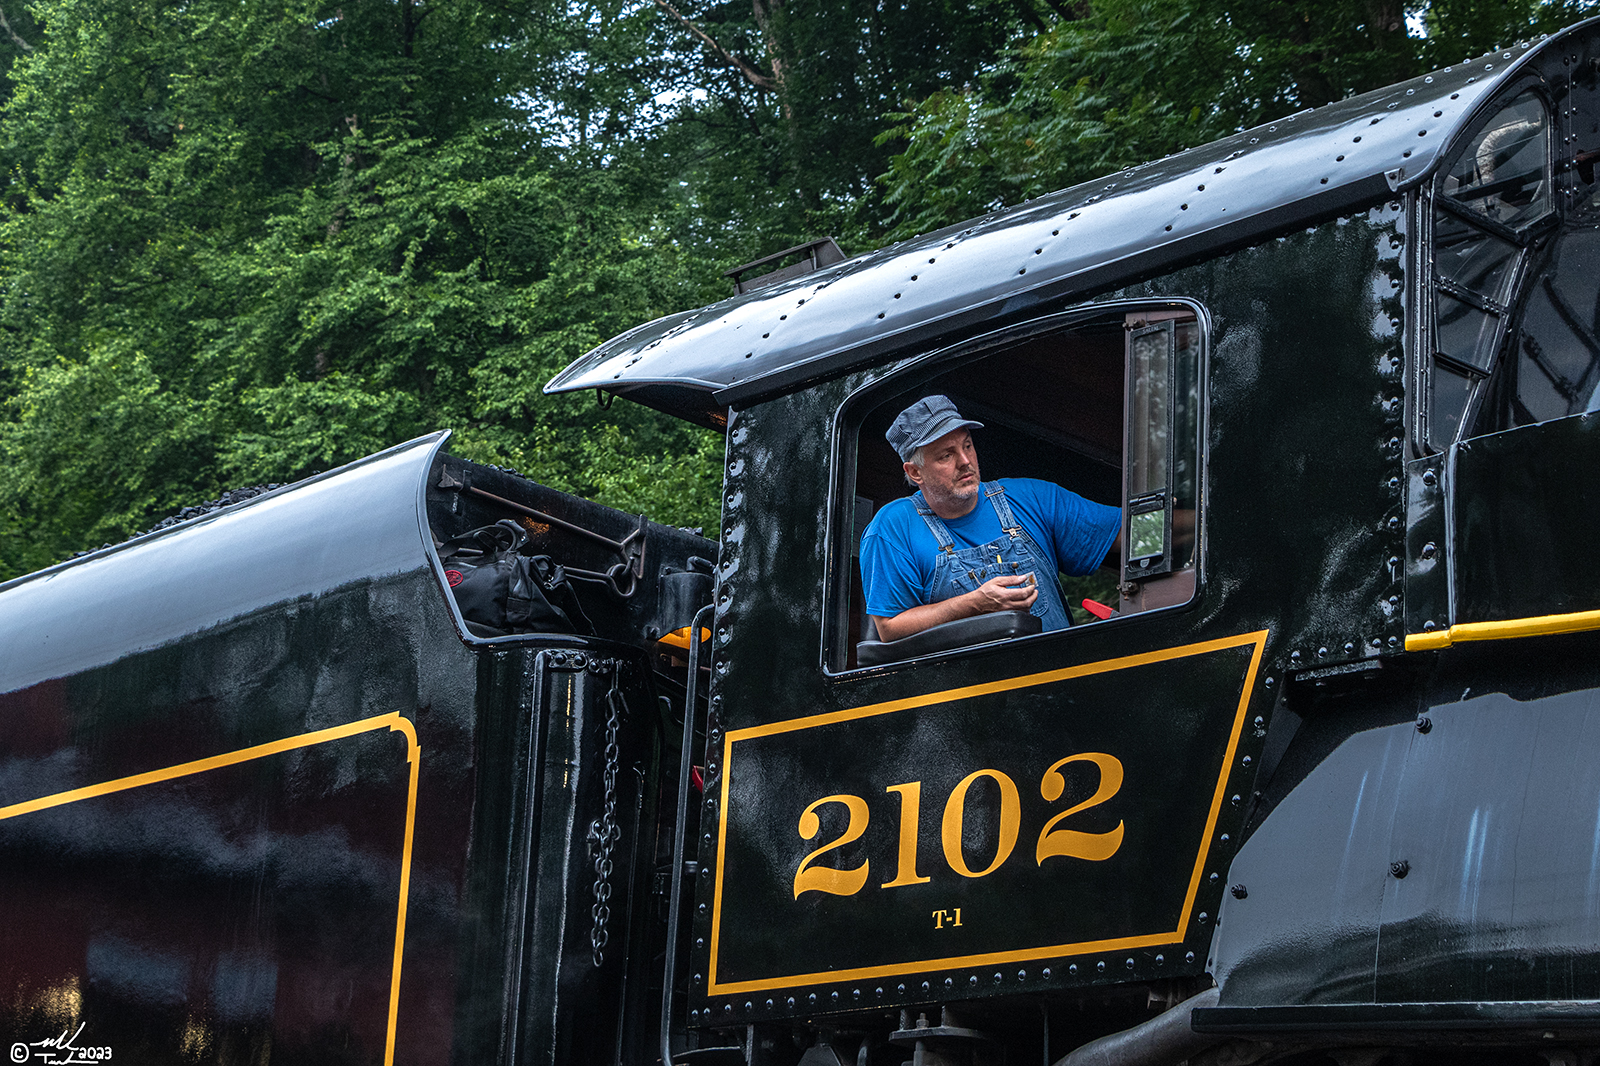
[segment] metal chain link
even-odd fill
[[[591,935],[594,966],[601,967],[609,937],[607,926],[610,915],[609,901],[611,894],[612,852],[622,833],[616,821],[616,784],[620,752],[618,738],[620,720],[627,708],[620,688],[621,668],[613,674],[611,688],[606,698],[608,708],[604,748],[605,766],[603,775],[604,801],[602,817],[591,828],[591,838],[598,841],[598,852],[594,861],[595,879],[593,888],[595,901],[591,909],[593,924]]]

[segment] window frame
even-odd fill
[[[1473,434],[1485,401],[1504,362],[1505,350],[1523,295],[1534,243],[1564,217],[1563,174],[1558,165],[1562,130],[1560,110],[1553,105],[1548,88],[1538,76],[1530,73],[1498,93],[1463,135],[1416,198],[1415,228],[1422,237],[1415,275],[1419,326],[1413,364],[1415,392],[1411,406],[1411,447],[1416,456],[1438,455]],[[1460,158],[1498,118],[1526,96],[1538,101],[1546,118],[1545,163],[1551,209],[1518,229],[1461,208],[1443,192],[1444,182]],[[1435,222],[1444,213],[1460,225],[1510,244],[1516,249],[1502,287],[1504,302],[1476,292],[1439,272]],[[1494,318],[1494,336],[1486,346],[1488,364],[1481,368],[1443,351],[1440,342],[1441,295]],[[1436,365],[1468,380],[1470,392],[1449,441],[1434,439],[1434,394]]]
[[[1066,640],[1085,631],[1124,626],[1153,615],[1163,615],[1195,605],[1203,591],[1205,564],[1204,511],[1208,477],[1209,365],[1212,320],[1203,303],[1184,297],[1121,299],[1080,306],[949,344],[902,360],[890,370],[849,391],[833,413],[825,516],[823,601],[818,662],[824,677],[841,680],[873,676],[910,666],[990,654],[1022,641]],[[851,568],[858,565],[853,554],[859,431],[869,416],[888,398],[917,380],[929,381],[944,373],[1023,342],[1099,322],[1126,322],[1132,311],[1194,320],[1197,331],[1196,374],[1197,404],[1194,537],[1191,562],[1182,572],[1193,574],[1192,590],[1184,599],[1093,623],[997,642],[945,650],[883,664],[849,667],[851,611],[864,612],[864,604],[852,605]],[[1127,337],[1124,333],[1122,454],[1120,464],[1122,538],[1126,540],[1128,517],[1126,490],[1128,434]],[[1128,546],[1124,541],[1119,562],[1119,581],[1127,562]],[[1170,437],[1175,405],[1168,404],[1167,414]]]

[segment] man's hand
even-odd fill
[[[894,641],[946,622],[992,612],[1030,609],[1037,598],[1039,590],[1032,573],[1020,575],[1006,575],[990,579],[973,591],[941,601],[912,608],[891,618],[873,617],[880,641]]]
[[[969,613],[976,614],[1013,610],[1025,610],[1032,606],[1038,595],[1038,587],[1031,574],[1002,576],[991,579],[966,596],[975,597],[977,601],[976,608]]]

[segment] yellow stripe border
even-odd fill
[[[1509,639],[1580,632],[1600,629],[1600,609],[1571,613],[1528,617],[1508,620],[1457,624],[1438,631],[1408,634],[1405,639],[1405,650],[1409,652],[1439,650],[1464,642]]]
[[[222,754],[0,807],[0,820],[222,768],[385,728],[403,735],[407,743],[406,757],[409,768],[407,806],[401,862],[399,893],[384,1061],[385,1066],[392,1066],[396,1040],[400,986],[420,765],[420,747],[413,723],[395,712]]]

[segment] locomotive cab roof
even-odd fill
[[[1212,143],[1125,170],[712,304],[647,322],[593,349],[548,382],[547,394],[598,388],[715,428],[724,425],[726,407],[743,407],[940,342],[988,332],[1114,287],[1363,207],[1425,183],[1503,90],[1537,75],[1537,57],[1596,24],[1591,20],[1539,41],[1518,44],[1391,86],[1279,119]]]

